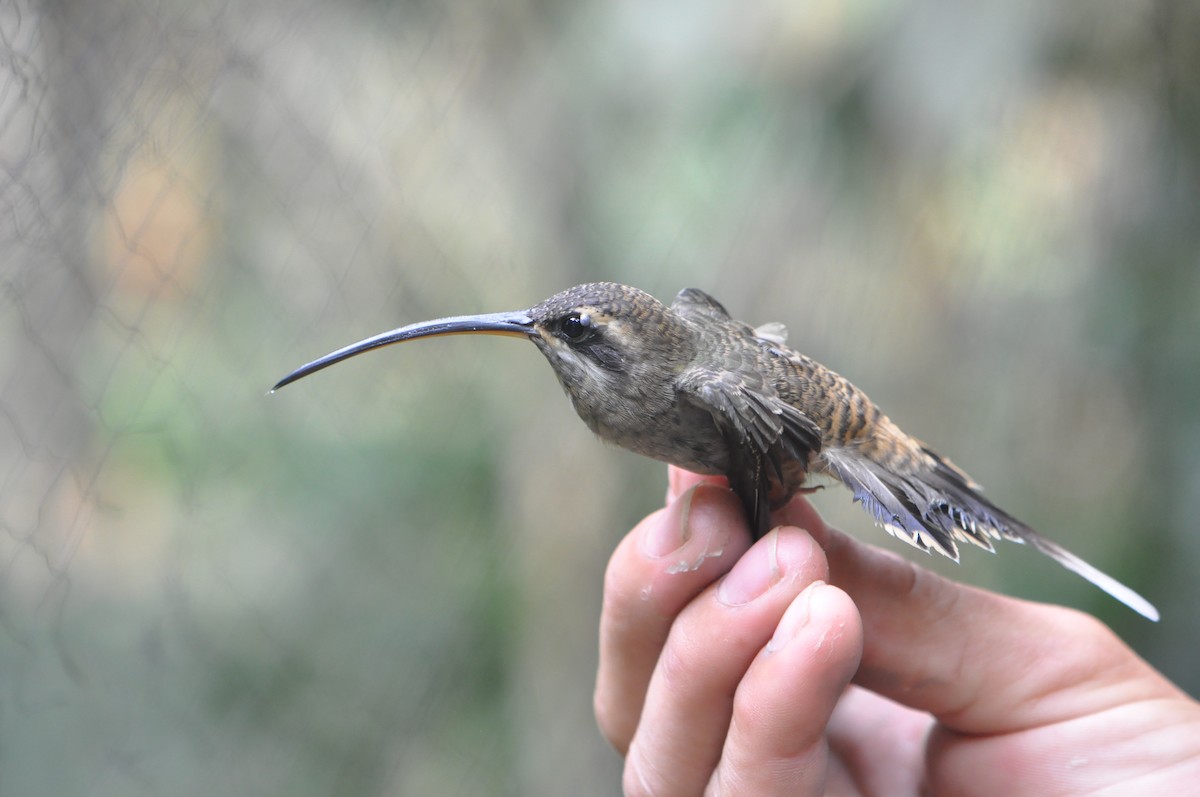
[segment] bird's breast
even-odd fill
[[[727,444],[711,413],[686,405],[672,404],[656,409],[648,409],[644,406],[628,409],[624,403],[609,405],[575,400],[575,409],[587,426],[603,440],[639,454],[695,472],[709,474],[725,474],[730,461]]]

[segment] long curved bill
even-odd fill
[[[371,337],[332,352],[299,368],[283,378],[272,388],[272,392],[308,375],[356,355],[378,348],[419,338],[455,334],[491,334],[524,337],[534,334],[533,320],[526,311],[443,318],[412,324]]]

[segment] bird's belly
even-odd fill
[[[601,439],[636,453],[698,473],[723,475],[728,471],[730,459],[726,441],[709,414],[685,417],[677,410],[655,415],[649,415],[632,418],[624,416],[604,418],[594,416],[583,419]]]
[[[718,435],[699,435],[690,432],[676,435],[654,433],[638,436],[623,446],[635,452],[697,473],[723,475],[728,471],[729,457],[724,440]]]

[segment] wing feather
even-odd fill
[[[819,427],[801,411],[781,399],[761,378],[742,378],[735,372],[691,369],[678,380],[677,387],[684,400],[708,410],[725,437],[730,453],[728,479],[745,507],[756,537],[768,531],[769,513],[770,472],[783,483],[785,457],[804,463],[822,447]]]

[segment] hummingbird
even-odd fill
[[[701,474],[724,475],[741,503],[756,540],[770,530],[771,513],[796,494],[817,488],[804,486],[811,476],[840,480],[885,531],[923,551],[935,551],[958,562],[960,542],[992,551],[998,539],[1029,544],[1149,619],[1157,621],[1160,614],[1146,599],[998,507],[964,471],[892,422],[866,394],[841,375],[786,345],[787,328],[775,322],[755,327],[734,319],[720,302],[697,288],[682,289],[669,307],[644,291],[618,283],[602,282],[571,287],[526,310],[443,318],[404,326],[354,343],[306,364],[280,380],[271,391],[360,353],[413,339],[454,334],[489,334],[528,338],[546,357],[580,418],[599,438],[637,453]]]

